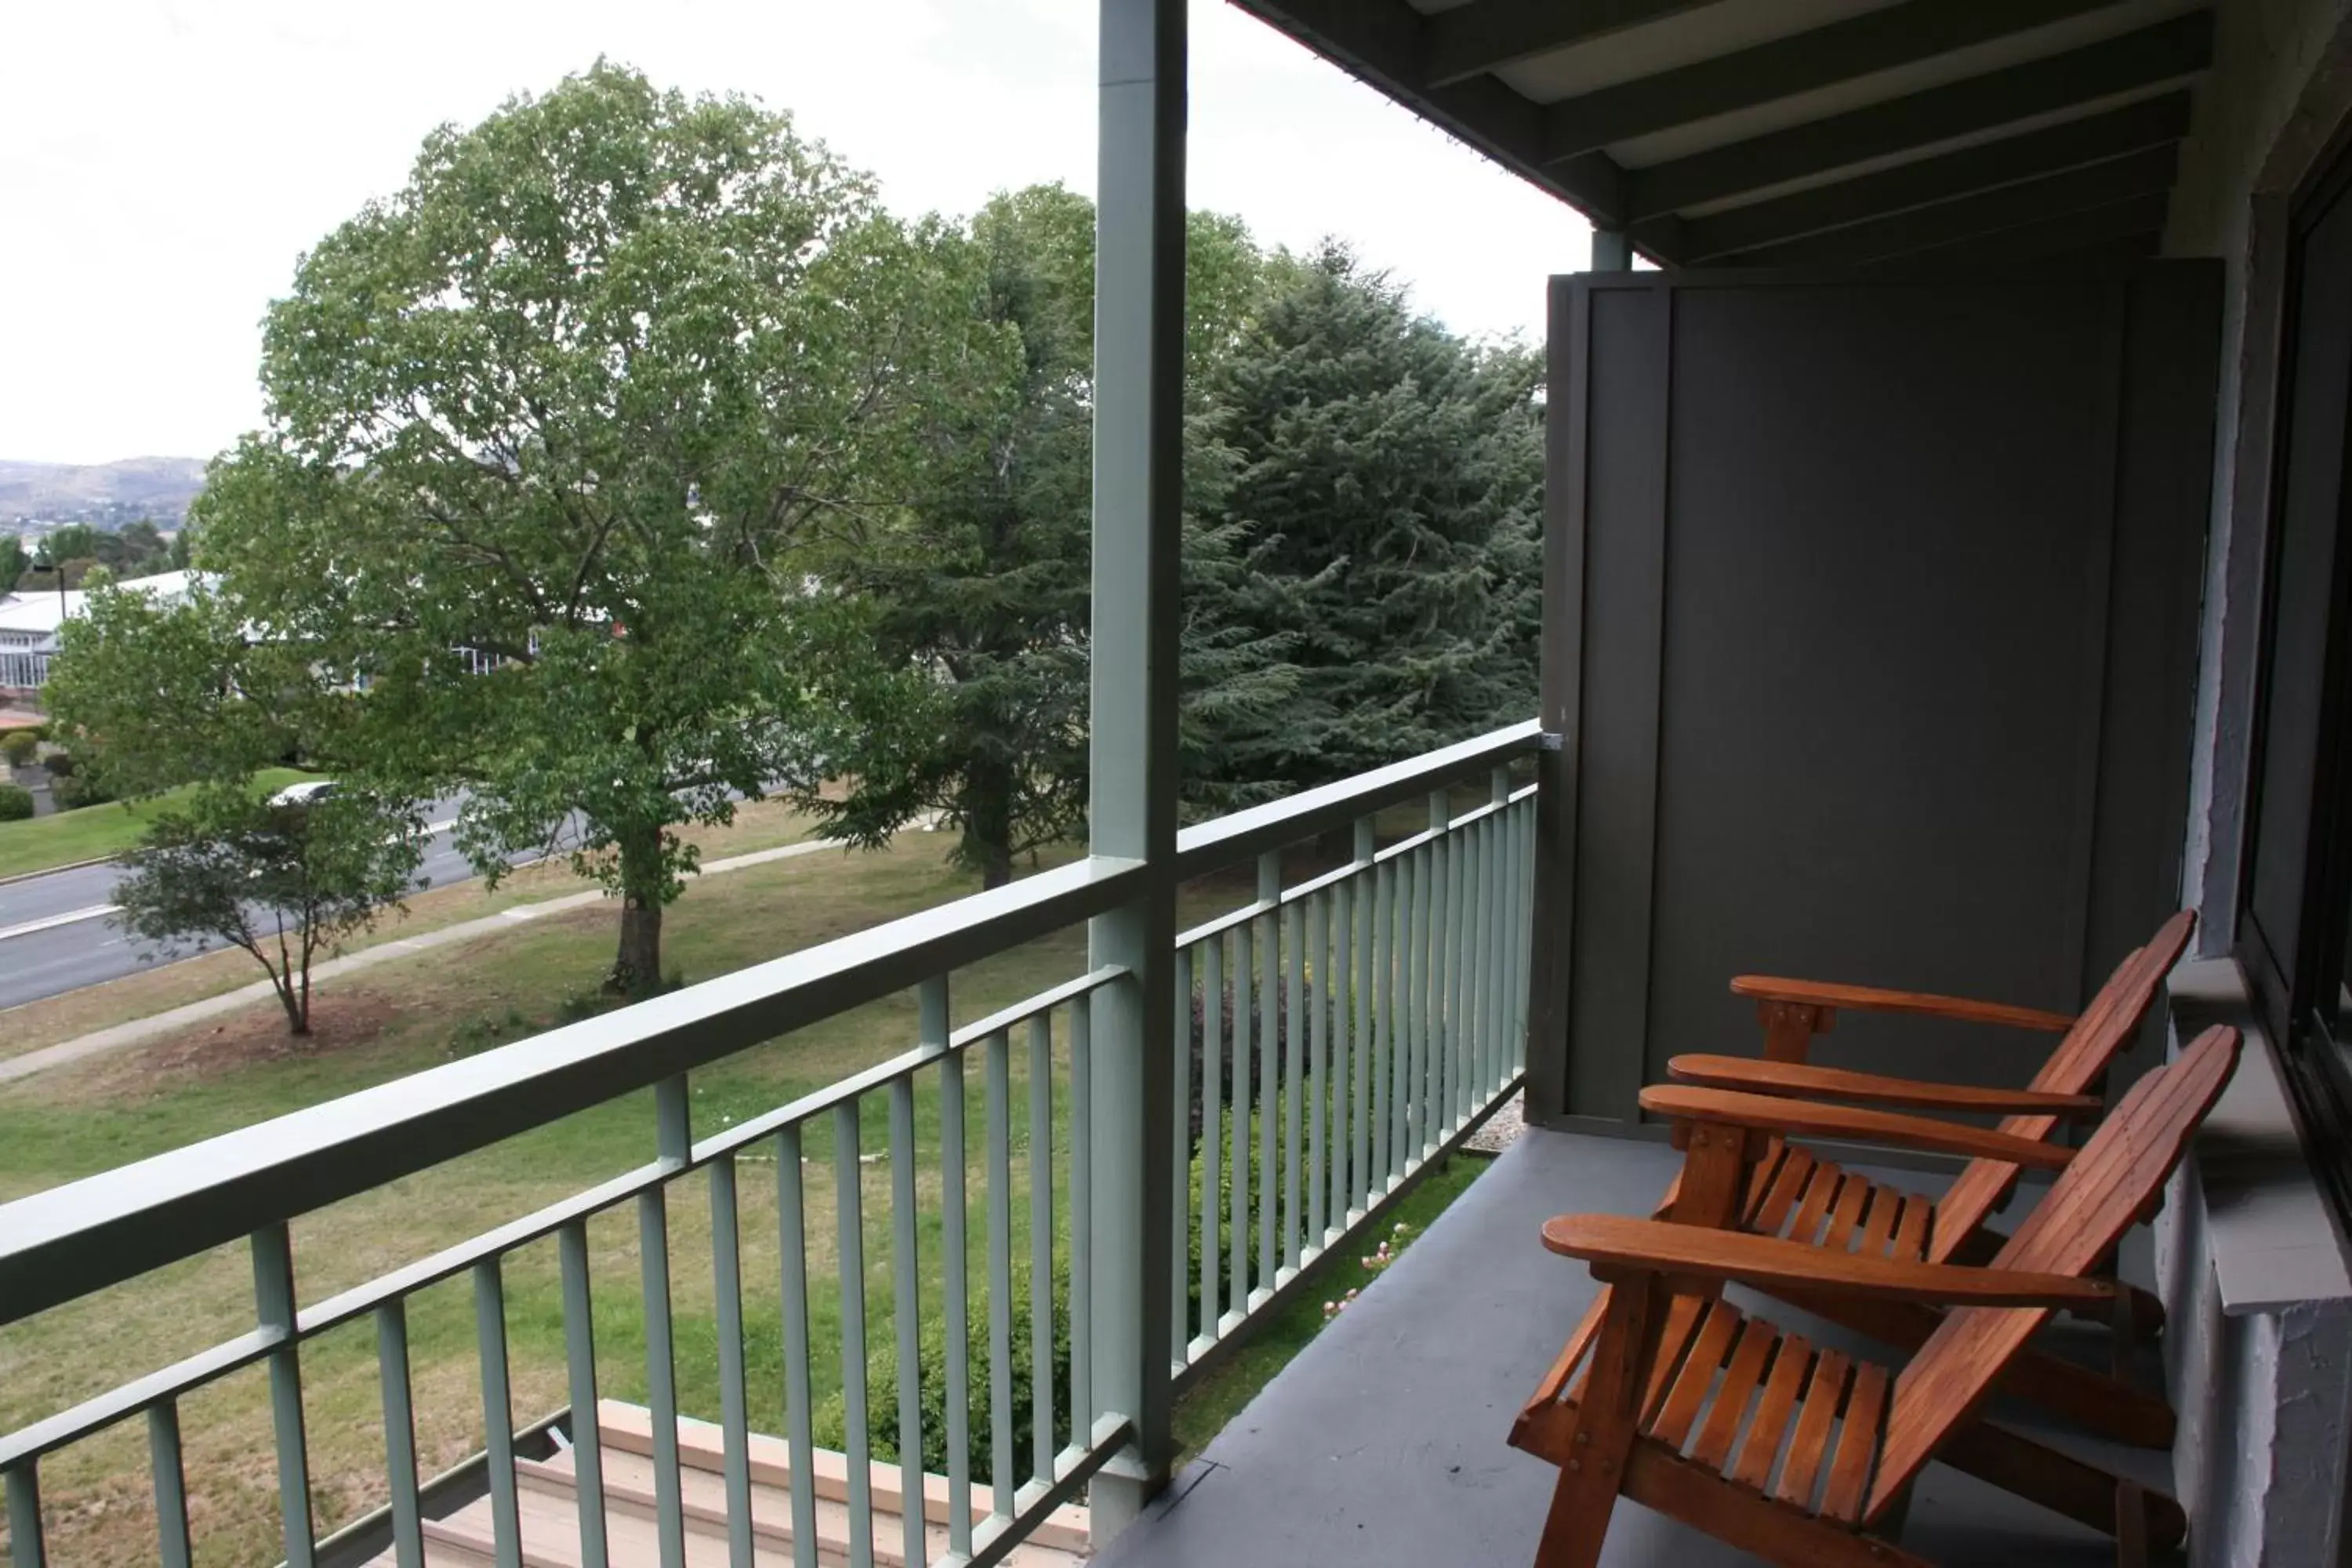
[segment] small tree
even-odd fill
[[[0,596],[4,596],[14,590],[18,581],[30,568],[30,560],[19,538],[14,535],[0,536]]]
[[[35,815],[35,803],[31,793],[21,786],[11,784],[0,784],[0,822],[26,820]]]
[[[188,807],[161,815],[138,847],[122,858],[126,873],[115,887],[115,924],[173,956],[215,937],[247,952],[268,973],[294,1037],[310,1035],[313,960],[344,938],[370,928],[417,885],[422,826],[415,812],[361,792],[339,792],[306,805],[278,806],[255,801],[238,788],[203,789]]]

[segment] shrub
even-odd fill
[[[33,816],[35,809],[34,797],[28,790],[12,784],[0,784],[0,822],[26,820]]]
[[[53,775],[51,794],[54,801],[59,810],[68,811],[110,802],[115,797],[85,778],[78,776],[69,772],[62,775]]]
[[[63,779],[71,777],[77,773],[77,763],[69,752],[57,752],[43,759],[43,765],[53,779]]]
[[[933,1316],[924,1322],[919,1340],[923,1460],[926,1470],[941,1475],[949,1469],[946,1436],[947,1364],[944,1321]],[[992,1389],[989,1320],[982,1289],[975,1289],[970,1317],[968,1425],[973,1478],[986,1483],[991,1462]],[[1019,1478],[1027,1479],[1033,1456],[1032,1343],[1030,1295],[1026,1278],[1017,1274],[1010,1305],[1013,1407],[1013,1455]],[[898,1381],[895,1338],[888,1338],[869,1356],[867,1381],[868,1434],[875,1459],[894,1463],[898,1458]],[[1054,1295],[1054,1413],[1057,1436],[1067,1428],[1071,1351],[1067,1258],[1055,1258],[1051,1283]],[[838,1391],[822,1402],[814,1414],[814,1438],[821,1447],[846,1448],[845,1410]],[[887,1322],[877,1328],[885,1336],[896,1333]],[[972,1270],[975,1286],[983,1271],[976,1263]]]
[[[40,739],[30,730],[12,731],[0,738],[0,755],[13,767],[23,767],[32,762],[37,751]]]

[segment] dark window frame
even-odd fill
[[[2322,562],[2309,541],[2291,559],[2287,510],[2294,400],[2303,352],[2300,315],[2307,237],[2337,202],[2352,201],[2352,126],[2347,126],[2291,202],[2274,415],[2255,710],[2250,738],[2245,837],[2233,951],[2245,973],[2261,1022],[2279,1049],[2313,1167],[2331,1198],[2340,1233],[2352,1238],[2352,1019],[2321,1001],[2340,996],[2352,973],[2346,949],[2352,941],[2352,416],[2336,454],[2342,476]],[[2268,777],[2277,647],[2282,636],[2280,584],[2291,574],[2315,570],[2328,574],[2328,592],[2319,603],[2321,665],[2317,700],[2308,719],[2316,731],[2309,777]],[[2263,824],[2284,810],[2305,827],[2299,886],[2273,889],[2260,886]],[[2258,891],[2291,893],[2296,913],[2292,943],[2277,942],[2258,914]],[[2352,353],[2349,342],[2322,346],[2329,353]]]

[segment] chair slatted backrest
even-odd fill
[[[2183,910],[2171,917],[2147,943],[2119,964],[2029,1085],[2043,1092],[2075,1094],[2088,1092],[2139,1030],[2163,983],[2186,947],[2196,924],[2193,911]],[[1979,1158],[1965,1168],[1938,1202],[1927,1258],[1945,1262],[2007,1198],[2019,1173],[2017,1165]],[[2042,1115],[2016,1115],[2003,1120],[2000,1130],[2021,1137],[2046,1141],[2059,1125],[2056,1118]]]
[[[2218,1026],[2200,1035],[2172,1064],[2145,1075],[2083,1148],[1993,1261],[1990,1267],[2080,1277],[2099,1265],[2156,1197],[2185,1151],[2189,1138],[2217,1099],[2237,1064],[2241,1043],[2235,1030]],[[1874,1520],[1894,1505],[1943,1438],[1979,1409],[2011,1359],[2051,1314],[2047,1308],[1970,1308],[1951,1311],[1897,1378],[1867,1517]]]

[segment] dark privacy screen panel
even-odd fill
[[[1740,971],[1790,973],[2073,1009],[2174,907],[2183,827],[2218,331],[2218,272],[2185,264],[1921,280],[1856,275],[1657,274],[1557,279],[1553,292],[1552,622],[1547,640],[1547,724],[1569,735],[1546,805],[1572,852],[1538,936],[1559,957],[1536,1040],[1538,1107],[1621,1119],[1676,1052],[1756,1048],[1754,1013],[1725,986]],[[1965,1081],[2021,1082],[2050,1041],[1846,1015],[1815,1059]]]

